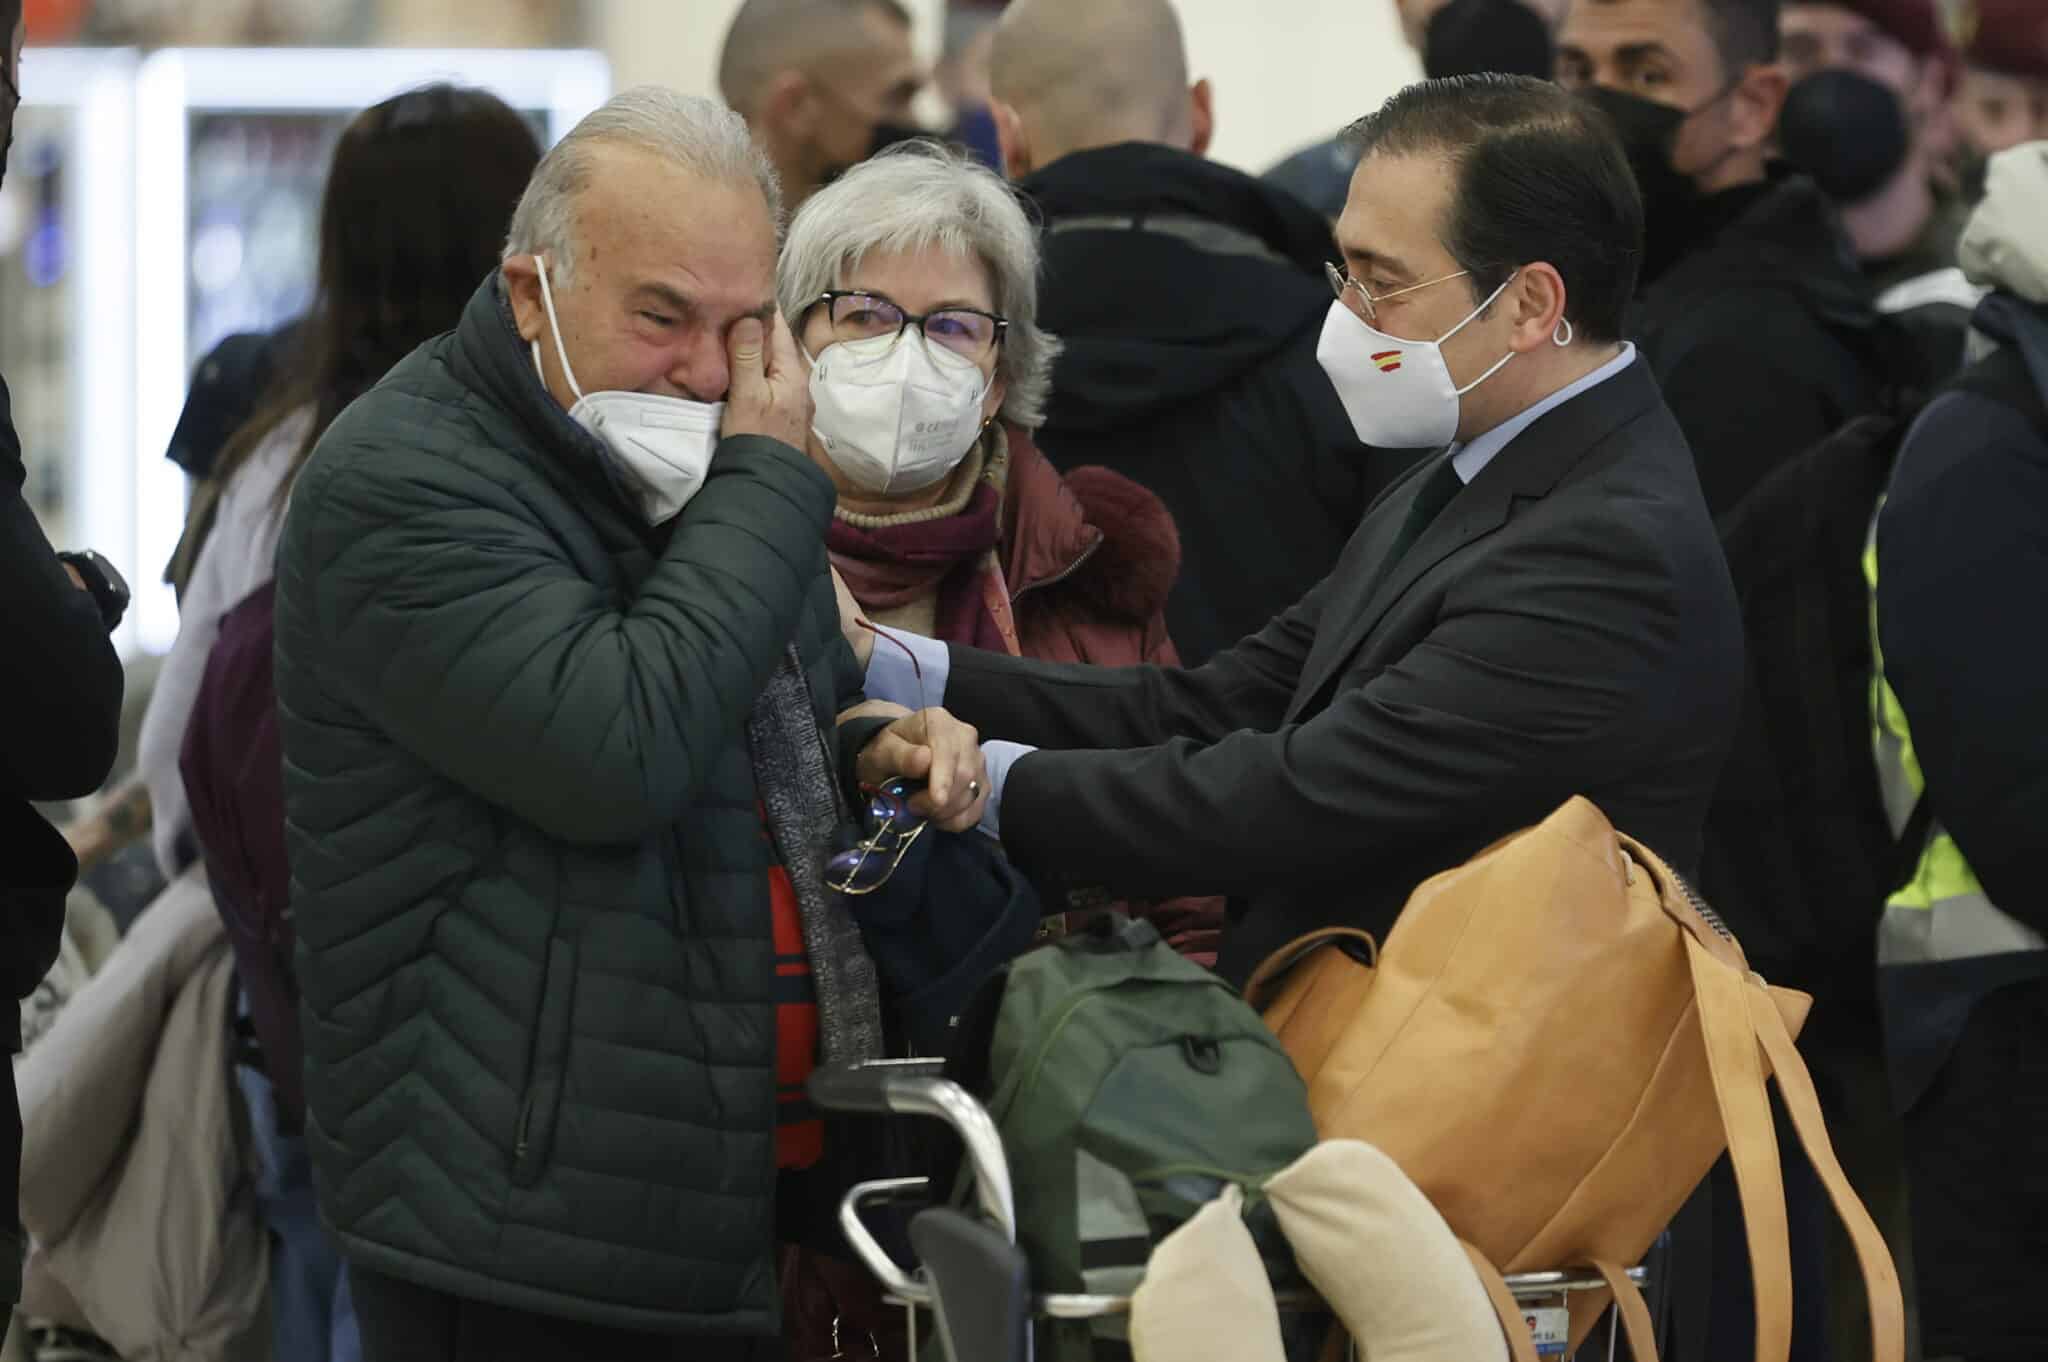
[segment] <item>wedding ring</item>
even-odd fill
[[[978,797],[981,791],[981,787],[978,781],[970,781],[969,790],[971,796]]]

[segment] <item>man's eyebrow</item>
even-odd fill
[[[696,312],[696,305],[688,296],[668,285],[657,281],[645,281],[636,286],[632,295],[637,299],[652,299],[672,311],[685,315]]]
[[[1415,272],[1403,262],[1387,255],[1340,244],[1340,250],[1348,266],[1362,266],[1369,270],[1375,269],[1382,274],[1405,280],[1416,278]],[[1355,278],[1359,271],[1354,269],[1353,274]]]
[[[1616,50],[1615,57],[1618,62],[1629,63],[1636,62],[1649,58],[1675,59],[1671,49],[1658,40],[1640,43],[1623,45]]]

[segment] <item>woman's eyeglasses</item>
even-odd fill
[[[834,341],[849,342],[885,336],[899,338],[914,325],[929,344],[943,348],[978,364],[995,350],[1008,330],[1008,319],[981,310],[961,307],[939,309],[924,315],[910,313],[885,296],[860,291],[834,290],[820,295],[811,306],[827,308]]]
[[[904,779],[897,779],[864,791],[870,795],[861,835],[851,846],[828,859],[826,870],[827,887],[850,896],[870,894],[883,887],[928,825],[928,821],[910,811],[909,802],[920,786]]]

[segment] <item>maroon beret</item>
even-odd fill
[[[2048,0],[1965,0],[1959,19],[1968,64],[2014,75],[2048,78]]]

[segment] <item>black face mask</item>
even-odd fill
[[[1839,204],[1852,205],[1866,201],[1887,187],[1906,163],[1911,138],[1903,104],[1891,89],[1856,72],[1830,68],[1813,74],[1795,84],[1787,96],[1778,127],[1779,144],[1786,160],[1811,176],[1829,198]]]
[[[1693,180],[1674,169],[1673,154],[1679,132],[1693,111],[1596,85],[1581,95],[1605,113],[1614,125],[1641,193],[1645,215],[1645,256],[1640,280],[1647,284],[1671,266],[1690,243],[1702,194]]]
[[[870,158],[895,145],[933,136],[930,132],[920,127],[882,122],[875,125],[869,148],[864,159]],[[821,177],[821,185],[831,185],[854,167],[849,165],[832,165]]]
[[[1554,55],[1550,33],[1541,16],[1520,0],[1453,0],[1429,19],[1421,57],[1425,74],[1432,79],[1482,73],[1526,75],[1548,80],[1552,74]]]
[[[913,125],[902,125],[883,122],[875,125],[868,154],[870,158],[892,146],[930,136],[926,130]]]

